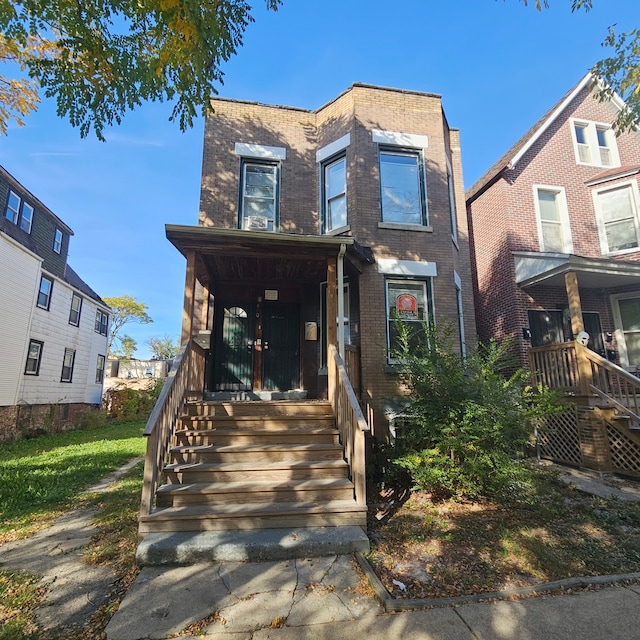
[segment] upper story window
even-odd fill
[[[421,150],[385,148],[381,148],[379,153],[381,196],[382,221],[386,223],[417,225],[427,225],[426,204],[422,155]]]
[[[45,310],[49,310],[52,292],[53,282],[52,280],[43,275],[41,278],[37,300],[37,306]]]
[[[24,201],[14,192],[10,190],[5,211],[5,217],[15,224],[20,226],[21,229],[30,234],[32,226],[34,210],[32,206]]]
[[[105,336],[107,335],[108,321],[108,314],[98,309],[96,313],[95,328],[95,332]]]
[[[279,173],[279,164],[275,163],[258,162],[243,159],[242,164],[241,182],[240,227],[246,230],[277,231],[278,221]]]
[[[75,326],[79,326],[81,313],[82,303],[82,298],[74,293],[72,296],[72,298],[69,319],[68,323]]]
[[[59,229],[57,227],[54,234],[53,249],[56,253],[60,254],[62,250],[63,236],[63,232]]]
[[[75,356],[75,350],[66,348],[64,354],[62,370],[61,377],[61,382],[67,382],[71,383],[72,381],[73,372]]]
[[[572,127],[576,158],[577,164],[582,164],[601,167],[613,167],[620,166],[616,141],[614,133],[609,125],[586,121],[572,120]]]
[[[24,374],[27,375],[39,375],[39,371],[42,357],[43,346],[43,342],[36,340],[30,340]]]
[[[640,199],[638,192],[638,187],[635,181],[610,188],[594,191],[594,197],[601,243],[602,254],[614,253],[637,250],[640,246],[640,237],[638,219],[638,203]]]
[[[534,185],[534,192],[538,226],[540,250],[544,252],[572,253],[573,249],[570,230],[567,206],[565,193],[563,188]]]
[[[322,169],[323,213],[324,231],[326,233],[331,232],[347,226],[346,169],[346,158],[343,156],[323,164]]]

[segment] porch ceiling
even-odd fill
[[[186,257],[188,251],[195,251],[199,258],[196,262],[196,276],[200,282],[250,280],[264,279],[302,282],[326,279],[327,259],[338,255],[341,246],[346,245],[347,256],[353,263],[369,261],[367,251],[357,245],[352,237],[336,237],[312,236],[203,227],[174,225],[166,225],[166,237]]]
[[[513,251],[515,267],[516,283],[522,288],[527,288],[538,285],[565,287],[565,273],[574,272],[578,274],[578,280],[580,288],[600,288],[605,289],[629,285],[640,285],[640,263],[602,258],[587,258],[570,254],[566,254]]]

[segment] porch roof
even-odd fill
[[[527,288],[538,285],[565,287],[565,273],[574,272],[578,274],[579,286],[583,288],[610,288],[634,284],[640,284],[640,263],[602,258],[590,258],[569,254],[513,251],[516,279],[516,283],[522,288]]]
[[[195,251],[199,257],[196,275],[200,282],[208,282],[212,276],[217,280],[243,280],[260,276],[274,279],[307,281],[326,277],[326,259],[337,256],[341,246],[345,246],[347,259],[356,266],[373,262],[372,250],[361,246],[351,237],[316,236],[181,225],[165,225],[166,237],[186,257],[188,251]]]

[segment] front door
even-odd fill
[[[300,384],[300,317],[298,305],[273,302],[259,302],[254,304],[238,303],[221,303],[215,315],[221,321],[217,323],[213,355],[214,360],[212,389],[216,391],[247,391],[251,390],[284,391],[298,388]]]

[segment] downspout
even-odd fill
[[[337,284],[338,320],[337,324],[338,340],[338,349],[340,355],[344,362],[345,356],[344,323],[344,256],[346,252],[346,245],[341,243],[337,261]]]

